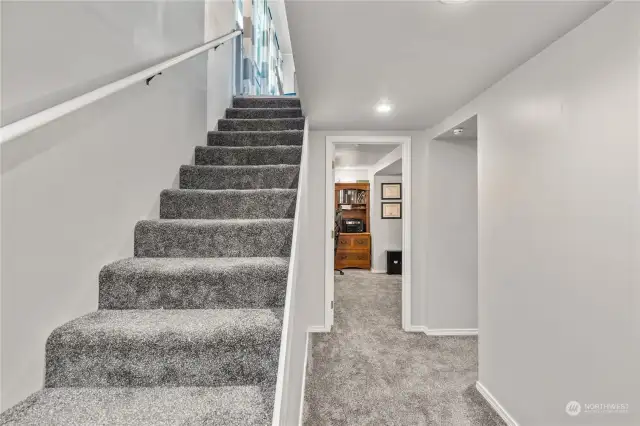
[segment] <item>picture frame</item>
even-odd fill
[[[402,219],[402,202],[381,202],[381,219]]]
[[[400,200],[402,197],[402,183],[381,183],[381,199],[386,200]]]

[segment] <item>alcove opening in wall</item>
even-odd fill
[[[345,271],[357,270],[370,274],[393,274],[402,275],[402,322],[404,330],[409,326],[410,310],[408,255],[410,225],[410,171],[410,137],[334,137],[326,138],[326,223],[329,236],[325,245],[325,286],[326,300],[330,302],[325,311],[325,330],[329,331],[333,322],[334,276]]]
[[[426,250],[427,302],[426,307],[428,334],[437,335],[473,335],[478,333],[478,117],[473,116],[430,141],[427,165],[426,209]]]

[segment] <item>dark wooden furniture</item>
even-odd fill
[[[335,183],[335,211],[339,206],[343,207],[342,219],[359,219],[363,221],[364,225],[364,232],[358,233],[340,233],[338,240],[338,244],[334,264],[335,269],[352,268],[371,269],[371,246],[370,221],[370,188],[369,183]]]
[[[402,251],[386,251],[387,257],[387,274],[391,275],[396,274],[402,274]]]

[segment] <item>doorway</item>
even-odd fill
[[[335,168],[335,156],[336,148],[345,145],[396,145],[398,147],[375,164],[377,168],[393,167],[400,162],[401,182],[402,253],[402,285],[401,322],[403,331],[423,331],[419,329],[413,329],[411,322],[411,136],[327,136],[325,150],[326,154],[325,169],[325,228],[327,232],[325,243],[325,318],[324,329],[315,331],[330,332],[334,319],[333,303],[334,299],[334,251],[335,245],[333,233],[336,213]],[[379,199],[382,188],[375,185],[375,170],[369,168],[366,172],[369,183],[371,201]],[[398,203],[395,205],[386,207],[392,214]],[[375,232],[375,225],[371,231]]]

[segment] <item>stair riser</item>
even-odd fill
[[[227,223],[188,225],[182,224],[177,221],[167,222],[145,221],[138,222],[135,231],[134,254],[138,257],[288,257],[290,253],[293,224],[291,220],[280,220],[276,221],[253,222],[249,224],[237,224]]]
[[[252,108],[242,109],[235,109],[231,108],[226,110],[226,118],[233,119],[260,119],[283,118],[298,118],[302,117],[302,110],[295,108],[284,108],[262,109]]]
[[[296,194],[294,190],[282,191],[222,191],[213,193],[204,191],[184,191],[166,190],[161,193],[160,210],[160,218],[167,219],[267,219],[293,218],[295,213],[295,206]]]
[[[256,384],[270,380],[277,369],[280,335],[269,330],[257,330],[262,335],[259,342],[241,339],[237,339],[232,344],[227,340],[193,341],[177,340],[182,336],[168,335],[161,339],[152,341],[128,340],[118,340],[117,336],[105,336],[104,342],[97,344],[70,345],[59,339],[50,338],[47,344],[45,387],[102,387],[201,386],[244,385]]]
[[[300,146],[303,142],[303,132],[298,130],[290,131],[266,132],[221,132],[217,131],[209,132],[208,137],[208,146],[229,146],[233,147],[250,146],[268,146],[291,145]]]
[[[288,269],[287,263],[278,266],[253,267],[239,267],[215,270],[203,268],[194,268],[186,273],[182,271],[170,272],[149,270],[132,275],[111,265],[104,267],[100,274],[99,309],[206,309],[265,308],[284,307]]]
[[[300,100],[296,98],[270,98],[266,97],[264,98],[240,97],[233,99],[233,107],[236,108],[301,108]]]
[[[300,118],[294,118],[292,119],[220,119],[218,122],[218,130],[223,131],[270,131],[293,130],[304,130],[304,119]]]
[[[294,189],[297,187],[299,172],[299,167],[295,166],[254,168],[230,167],[205,167],[183,166],[180,171],[180,189],[206,189],[210,190],[233,189],[271,189],[275,188],[288,189]]]
[[[195,165],[260,165],[281,164],[296,165],[300,164],[301,154],[301,147],[297,146],[278,146],[274,147],[196,147],[195,154]]]

